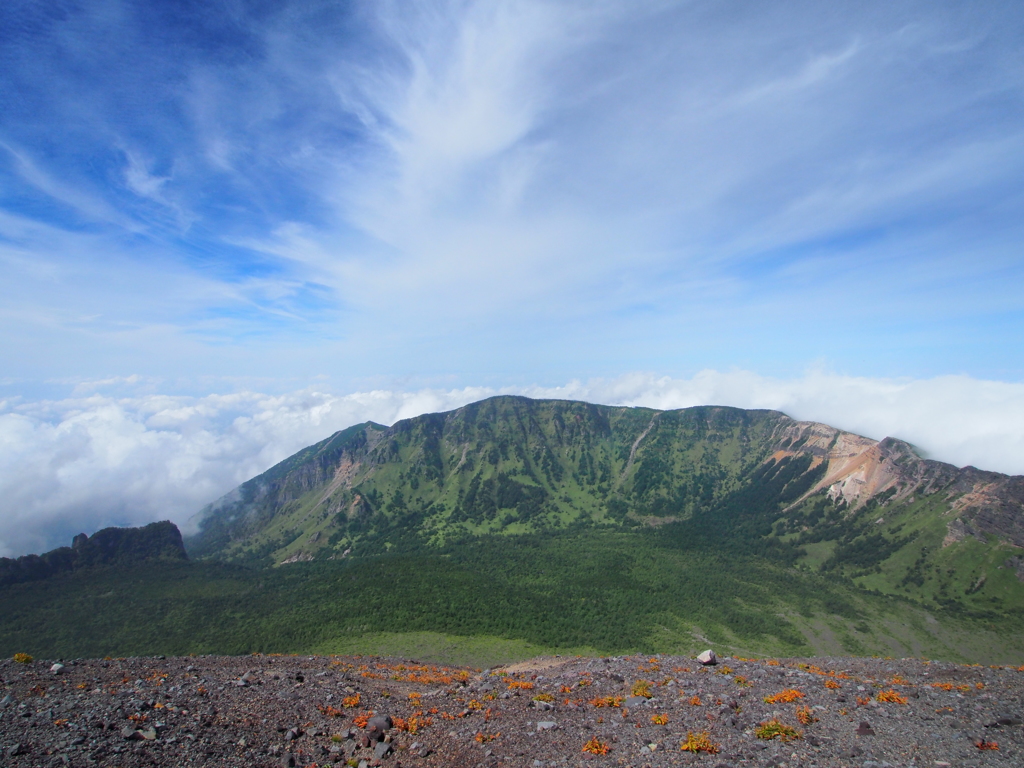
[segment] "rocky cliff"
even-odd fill
[[[101,565],[131,565],[153,560],[183,560],[187,557],[179,530],[172,522],[163,521],[136,528],[122,528],[112,527],[101,530],[90,536],[83,533],[75,536],[71,547],[62,547],[40,555],[27,555],[16,559],[0,558],[0,586],[42,579],[58,574]]]

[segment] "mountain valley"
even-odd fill
[[[546,652],[607,653],[689,653],[711,642],[734,653],[908,655],[994,663],[1024,662],[1024,479],[921,459],[909,444],[893,438],[876,441],[774,412],[708,406],[669,411],[499,396],[446,413],[419,416],[390,426],[357,424],[299,452],[199,512],[185,543],[190,560],[165,556],[96,565],[32,580],[10,578],[0,592],[0,611],[15,619],[0,626],[0,647],[52,656],[272,652],[415,654],[447,662],[508,660]],[[26,571],[14,561],[3,562],[0,574]]]

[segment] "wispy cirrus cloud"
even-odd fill
[[[68,247],[28,242],[24,250],[65,268],[84,265],[103,282],[108,258],[84,259],[74,242],[100,237],[111,261],[139,264],[129,301],[110,300],[110,313],[139,326],[162,322],[182,368],[197,358],[195,341],[261,350],[266,359],[283,345],[315,351],[328,339],[335,376],[372,349],[391,361],[390,375],[452,372],[442,347],[456,347],[486,371],[507,360],[565,359],[553,377],[629,370],[642,358],[605,372],[595,362],[598,350],[629,359],[638,336],[672,352],[674,370],[715,366],[801,366],[822,356],[843,365],[869,359],[872,373],[928,375],[951,370],[1020,378],[1021,369],[960,337],[991,338],[1006,346],[1022,329],[1022,300],[1006,287],[1019,282],[1024,133],[1019,18],[1007,7],[914,2],[756,7],[728,2],[555,3],[531,0],[356,3],[345,6],[295,3],[190,15],[163,3],[71,4],[63,21],[22,9],[5,48],[6,124],[6,177],[24,192],[0,199],[0,208],[63,230]],[[156,320],[161,281],[195,275],[195,300]],[[109,355],[108,373],[169,367],[139,345]],[[829,331],[793,320],[794,304],[817,311],[821,295],[845,314]],[[720,357],[688,339],[693,324],[715,330]],[[16,292],[45,305],[46,284],[20,275]],[[901,354],[873,355],[872,337],[900,338]],[[24,326],[47,338],[75,331],[43,329],[27,318]],[[92,354],[109,336],[79,343]],[[89,303],[84,293],[63,306]]]

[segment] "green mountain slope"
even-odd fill
[[[780,413],[726,408],[697,408],[666,412],[501,396],[443,414],[432,414],[400,422],[389,429],[374,424],[358,425],[304,451],[244,485],[201,513],[200,533],[189,540],[189,550],[197,555],[242,560],[270,556],[276,561],[330,557],[412,538],[435,545],[467,534],[520,533],[579,525],[631,525],[679,520],[721,503],[768,457],[778,441],[774,437],[790,420]]]
[[[197,533],[185,541],[192,561],[149,560],[144,564],[95,562],[72,572],[0,586],[0,652],[56,656],[160,653],[365,652],[391,648],[474,648],[474,659],[540,652],[685,652],[709,645],[738,654],[850,654],[917,655],[991,663],[1024,662],[1024,479],[926,461],[899,439],[873,440],[771,411],[708,407],[664,411],[501,396],[446,413],[411,418],[390,426],[358,424],[300,452],[201,511]]]
[[[878,442],[816,423],[796,421],[776,411],[704,407],[665,411],[499,396],[451,412],[406,419],[389,428],[370,423],[355,426],[303,451],[237,489],[199,514],[199,533],[186,541],[193,556],[248,563],[323,560],[433,547],[474,536],[599,529],[626,531],[657,527],[676,542],[699,540],[724,552],[770,557],[776,563],[851,579],[859,587],[907,597],[928,605],[985,613],[1024,610],[1024,479],[920,459],[909,445],[891,437]]]

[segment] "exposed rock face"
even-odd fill
[[[1020,556],[1014,556],[1005,561],[1005,567],[1011,568],[1015,570],[1015,574],[1020,581],[1024,582],[1024,559]]]
[[[968,521],[974,529],[984,534],[992,534],[1019,547],[1024,547],[1024,477],[1003,475],[979,470],[973,467],[965,467],[960,473],[956,487],[951,494],[962,488],[969,488],[967,492],[955,499],[952,504],[952,510],[960,517]]]
[[[234,539],[243,538],[261,529],[284,506],[314,489],[323,488],[321,503],[327,502],[335,491],[348,485],[361,467],[364,456],[377,445],[387,428],[367,421],[337,433],[327,439],[303,450],[259,476],[248,481],[200,511],[190,522],[202,530],[203,535],[190,540],[190,549],[201,556],[218,550]],[[295,557],[291,562],[312,558]],[[329,508],[331,515],[340,510]],[[350,514],[359,512],[354,506]]]
[[[948,524],[945,546],[970,536],[984,542],[987,534],[1016,546],[1024,548],[1024,478],[979,470],[970,466],[961,469],[949,464],[920,458],[909,443],[890,437],[875,441],[812,422],[791,422],[781,436],[787,449],[776,452],[775,457],[809,453],[828,464],[825,476],[807,495],[825,490],[832,500],[842,499],[853,509],[890,490],[895,501],[944,491],[950,502],[950,513],[955,516]]]
[[[174,524],[168,521],[152,523],[140,528],[108,528],[100,530],[90,537],[83,533],[75,536],[71,547],[62,547],[40,555],[27,555],[16,559],[0,558],[0,586],[10,584],[43,579],[53,575],[96,565],[125,565],[157,559],[187,560],[180,532]]]

